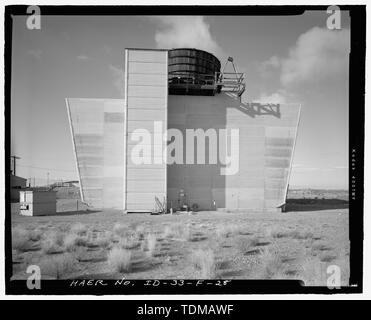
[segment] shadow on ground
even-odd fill
[[[318,211],[322,210],[341,209],[345,209],[349,208],[349,203],[347,200],[335,199],[288,199],[285,208],[285,212],[300,211]]]
[[[102,211],[96,210],[80,210],[78,211],[60,211],[53,215],[54,216],[63,216],[80,215],[87,215],[89,214],[101,212]]]

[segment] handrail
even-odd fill
[[[179,72],[175,71],[168,74],[169,84],[178,85],[208,85],[221,88],[217,90],[223,91],[237,93],[238,96],[241,96],[245,90],[244,73],[231,73],[233,72],[226,73],[216,72],[213,74],[205,74],[186,72]]]

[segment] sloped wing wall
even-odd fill
[[[82,200],[95,208],[106,208],[123,209],[124,187],[123,179],[124,169],[124,109],[125,101],[121,99],[71,99],[66,99],[66,103],[70,122],[71,132],[79,177]]]

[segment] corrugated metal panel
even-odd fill
[[[215,200],[218,208],[265,210],[273,210],[284,203],[297,129],[300,107],[299,105],[281,105],[277,114],[274,109],[270,114],[259,114],[258,105],[254,104],[255,111],[248,105],[242,105],[236,100],[225,94],[218,94],[212,97],[190,96],[169,96],[169,128],[179,128],[184,134],[186,128],[201,128],[228,129],[228,137],[232,128],[239,128],[239,171],[234,175],[224,176],[220,174],[221,165],[187,165],[175,164],[168,166],[168,199],[176,205],[180,189],[184,189],[189,198],[189,204],[197,202],[201,209],[211,209],[213,200]],[[219,160],[226,157],[219,154]]]
[[[153,144],[154,140],[153,133],[158,132],[162,133],[167,127],[167,51],[155,51],[135,49],[126,49],[126,71],[125,75],[127,103],[126,106],[127,117],[126,130],[127,133],[125,146],[126,154],[126,167],[124,181],[125,179],[126,189],[125,207],[127,212],[134,211],[139,211],[148,212],[154,209],[156,195],[162,202],[166,194],[166,164],[162,158],[155,157],[152,144],[150,157],[145,157],[143,164],[136,164],[133,160],[131,155],[133,149],[137,143],[132,137],[132,133],[138,129],[144,129],[151,133],[151,138],[150,143]],[[154,127],[154,121],[161,121],[163,125],[161,130]]]
[[[122,179],[124,168],[124,108],[125,102],[121,99],[66,99],[67,107],[70,118],[71,130],[76,158],[82,196],[83,200],[91,206],[98,208],[108,208],[123,209],[124,184]]]

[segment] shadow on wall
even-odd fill
[[[239,98],[227,93],[226,95],[234,100],[238,101],[238,103],[235,103],[231,105],[231,106],[236,108],[244,113],[249,116],[254,118],[255,116],[264,115],[271,115],[277,118],[280,118],[281,116],[280,108],[280,104],[264,104],[257,102],[251,102],[247,103],[239,102]]]
[[[174,163],[167,166],[167,178],[168,204],[175,208],[180,208],[185,201],[192,208],[194,203],[201,210],[213,210],[217,208],[238,207],[247,203],[247,198],[253,199],[248,205],[262,207],[259,203],[264,199],[264,173],[257,177],[256,173],[251,180],[250,173],[246,173],[246,169],[240,166],[246,166],[245,155],[254,151],[260,162],[264,161],[264,124],[257,125],[251,122],[251,130],[245,127],[245,133],[240,129],[240,148],[242,152],[239,156],[239,166],[244,172],[239,172],[234,176],[221,175],[221,170],[226,166],[220,162],[219,144],[217,152],[217,164],[209,164],[210,152],[215,151],[210,148],[210,140],[205,137],[205,164],[197,164],[197,141],[194,139],[194,164],[186,164],[186,152],[183,152],[183,164]],[[254,118],[267,115],[277,118],[281,118],[280,104],[242,103],[235,96],[225,93],[210,97],[200,96],[170,95],[168,109],[168,129],[178,129],[183,133],[183,150],[190,141],[186,141],[186,129],[203,129],[206,133],[207,129],[214,129],[218,132],[222,129],[240,128],[241,121],[250,121]],[[250,138],[248,130],[255,131],[255,138],[259,139],[258,146],[255,150],[247,150],[248,146],[241,145]],[[249,195],[240,203],[239,197],[243,194],[242,188],[248,188]],[[233,114],[228,110],[237,109],[239,112]],[[241,179],[246,179],[251,181],[240,183]],[[255,185],[253,179],[258,180],[259,186]],[[255,168],[249,168],[250,172]],[[173,151],[172,157],[176,156]]]

